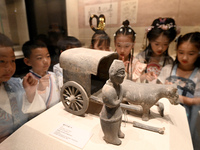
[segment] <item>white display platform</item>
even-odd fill
[[[79,150],[80,148],[63,141],[49,134],[52,132],[62,124],[64,123],[69,124],[75,127],[92,133],[92,136],[83,149],[88,150],[130,150],[136,149],[137,150],[147,150],[145,149],[154,150],[191,150],[193,149],[189,131],[189,127],[187,121],[185,110],[182,106],[178,105],[171,105],[167,99],[161,99],[165,107],[164,117],[161,117],[157,111],[157,109],[154,105],[151,109],[151,119],[147,122],[142,121],[140,116],[127,115],[123,115],[123,119],[127,119],[129,123],[122,122],[121,129],[125,134],[125,138],[122,140],[122,144],[119,146],[108,144],[103,140],[103,133],[100,124],[100,120],[98,116],[91,113],[88,113],[83,117],[78,116],[71,114],[64,110],[64,106],[61,102],[56,105],[38,116],[25,124],[3,142],[0,145],[0,150],[72,150]],[[137,121],[146,124],[158,127],[165,127],[165,132],[163,135],[161,134],[145,130],[133,127],[131,123],[133,121]]]

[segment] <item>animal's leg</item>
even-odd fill
[[[164,107],[163,103],[159,102],[158,103],[157,101],[156,106],[158,106],[158,111],[163,118],[164,116]]]
[[[150,108],[148,107],[143,107],[143,111],[142,120],[144,121],[148,121],[149,120],[149,116]]]

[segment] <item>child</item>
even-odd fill
[[[196,121],[198,113],[200,109],[200,68],[199,70],[200,64],[200,32],[193,32],[191,33],[186,34],[183,36],[178,38],[177,45],[177,54],[176,59],[174,65],[168,65],[163,68],[158,78],[161,83],[170,84],[176,84],[178,89],[179,97],[180,100],[183,105],[186,109],[187,116],[193,141],[194,146],[196,142],[196,141],[200,142],[200,137],[196,138],[197,133],[198,133],[195,128]]]
[[[76,38],[72,36],[68,36],[61,38],[57,43],[57,45],[59,49],[60,54],[64,51],[71,48],[81,47],[82,45],[80,41]],[[61,68],[59,63],[55,64],[53,67],[53,71],[56,75],[58,79],[58,83],[60,88],[62,87],[63,83],[63,69]]]
[[[38,80],[39,81],[37,86],[36,87],[32,87],[28,89],[25,89],[27,93],[30,93],[27,96],[28,101],[24,99],[23,106],[23,112],[25,113],[38,114],[52,106],[59,102],[60,98],[60,93],[56,76],[53,72],[49,72],[48,70],[51,63],[50,55],[46,46],[43,42],[39,41],[29,41],[23,44],[22,50],[24,55],[24,60],[25,64],[32,67],[30,71],[34,78]],[[37,97],[38,98],[31,96],[30,95],[31,92],[35,92]]]
[[[62,38],[58,40],[57,45],[58,48],[60,52],[61,54],[63,50],[64,51],[68,49],[73,48],[81,47],[82,45],[80,41],[75,37],[71,36],[66,36],[62,37]]]
[[[91,46],[89,46],[93,49],[108,51],[110,51],[110,38],[104,30],[105,24],[105,16],[101,14],[98,18],[96,15],[93,15],[91,16],[89,21],[91,29],[95,32],[92,37],[91,42]],[[95,17],[97,20],[97,24],[98,24],[97,26],[99,27],[95,28],[92,24],[92,19]]]
[[[173,59],[169,56],[168,51],[169,44],[174,40],[177,34],[175,21],[171,18],[159,18],[154,20],[151,26],[148,30],[147,32],[147,36],[146,36],[149,42],[149,44],[143,52],[140,53],[135,57],[142,63],[148,64],[145,70],[137,81],[142,82],[150,82],[157,78],[157,77],[160,73],[162,67],[168,64],[172,64],[173,63]]]
[[[3,34],[0,33],[0,97],[1,95],[0,104],[0,143],[11,134],[27,121],[28,121],[28,116],[26,115],[21,111],[22,107],[22,98],[25,93],[22,84],[22,80],[19,78],[14,78],[12,77],[15,72],[16,68],[14,51],[13,48],[13,44],[9,38]],[[31,78],[29,74],[28,74],[26,79],[25,79],[27,87],[31,85],[35,85],[36,81],[32,79]],[[31,84],[27,81],[28,78],[31,83]]]
[[[137,74],[133,72],[137,72],[132,64],[133,64],[133,59],[134,47],[136,35],[135,31],[129,26],[129,21],[127,20],[125,21],[124,21],[122,26],[118,29],[114,35],[114,37],[115,47],[118,54],[119,59],[123,61],[126,69],[126,78],[132,80],[133,80],[136,78]],[[142,68],[143,68],[147,65],[143,64],[142,63],[142,67],[138,61],[134,63],[141,67],[137,67],[143,70]],[[139,69],[138,70],[139,72]]]

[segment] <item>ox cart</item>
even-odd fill
[[[96,50],[84,48],[75,48],[63,52],[60,57],[60,65],[63,70],[63,86],[61,90],[61,100],[67,111],[73,114],[78,115],[83,115],[87,110],[89,105],[89,101],[91,101],[99,104],[103,104],[101,96],[101,90],[106,81],[109,77],[108,71],[114,59],[118,59],[118,55],[116,52],[112,52]],[[121,106],[122,108],[137,112],[141,112],[141,107],[131,106],[122,103]]]
[[[75,48],[63,52],[60,57],[60,65],[63,69],[63,80],[64,84],[61,90],[61,100],[67,111],[73,114],[78,115],[82,115],[87,111],[89,104],[89,100],[99,104],[103,104],[102,98],[102,94],[101,90],[105,83],[109,78],[109,69],[114,59],[118,59],[118,54],[115,52],[110,52],[90,49],[84,48]],[[153,105],[157,105],[161,116],[163,116],[164,106],[158,102],[162,97],[168,98],[171,104],[176,105],[179,103],[178,99],[178,95],[176,86],[172,85],[160,85],[156,84],[152,85],[148,84],[141,84],[130,81],[125,79],[122,84],[123,94],[123,99],[129,104],[122,103],[120,104],[121,108],[139,114],[143,114],[142,119],[147,121],[149,118],[149,113],[150,109]],[[133,105],[129,105],[130,102]]]

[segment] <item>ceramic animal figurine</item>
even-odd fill
[[[110,67],[109,72],[109,78],[106,83],[103,87],[102,90],[102,94],[103,106],[100,115],[101,128],[102,128],[104,135],[104,140],[108,143],[109,143],[116,145],[120,145],[122,141],[118,138],[124,138],[125,135],[122,132],[120,128],[121,127],[122,115],[122,111],[120,105],[123,99],[123,96],[121,84],[123,82],[125,75],[125,68],[123,62],[120,60],[114,60]]]
[[[123,80],[125,81],[121,84],[123,89],[124,96],[123,96],[125,101],[127,101],[132,104],[139,105],[141,105],[143,109],[142,120],[147,121],[149,120],[149,114],[150,108],[154,105],[162,98],[167,98],[170,102],[171,104],[175,105],[179,104],[178,97],[179,99],[179,96],[177,92],[177,87],[174,85],[153,84],[146,83],[136,83],[132,81],[128,80]]]

